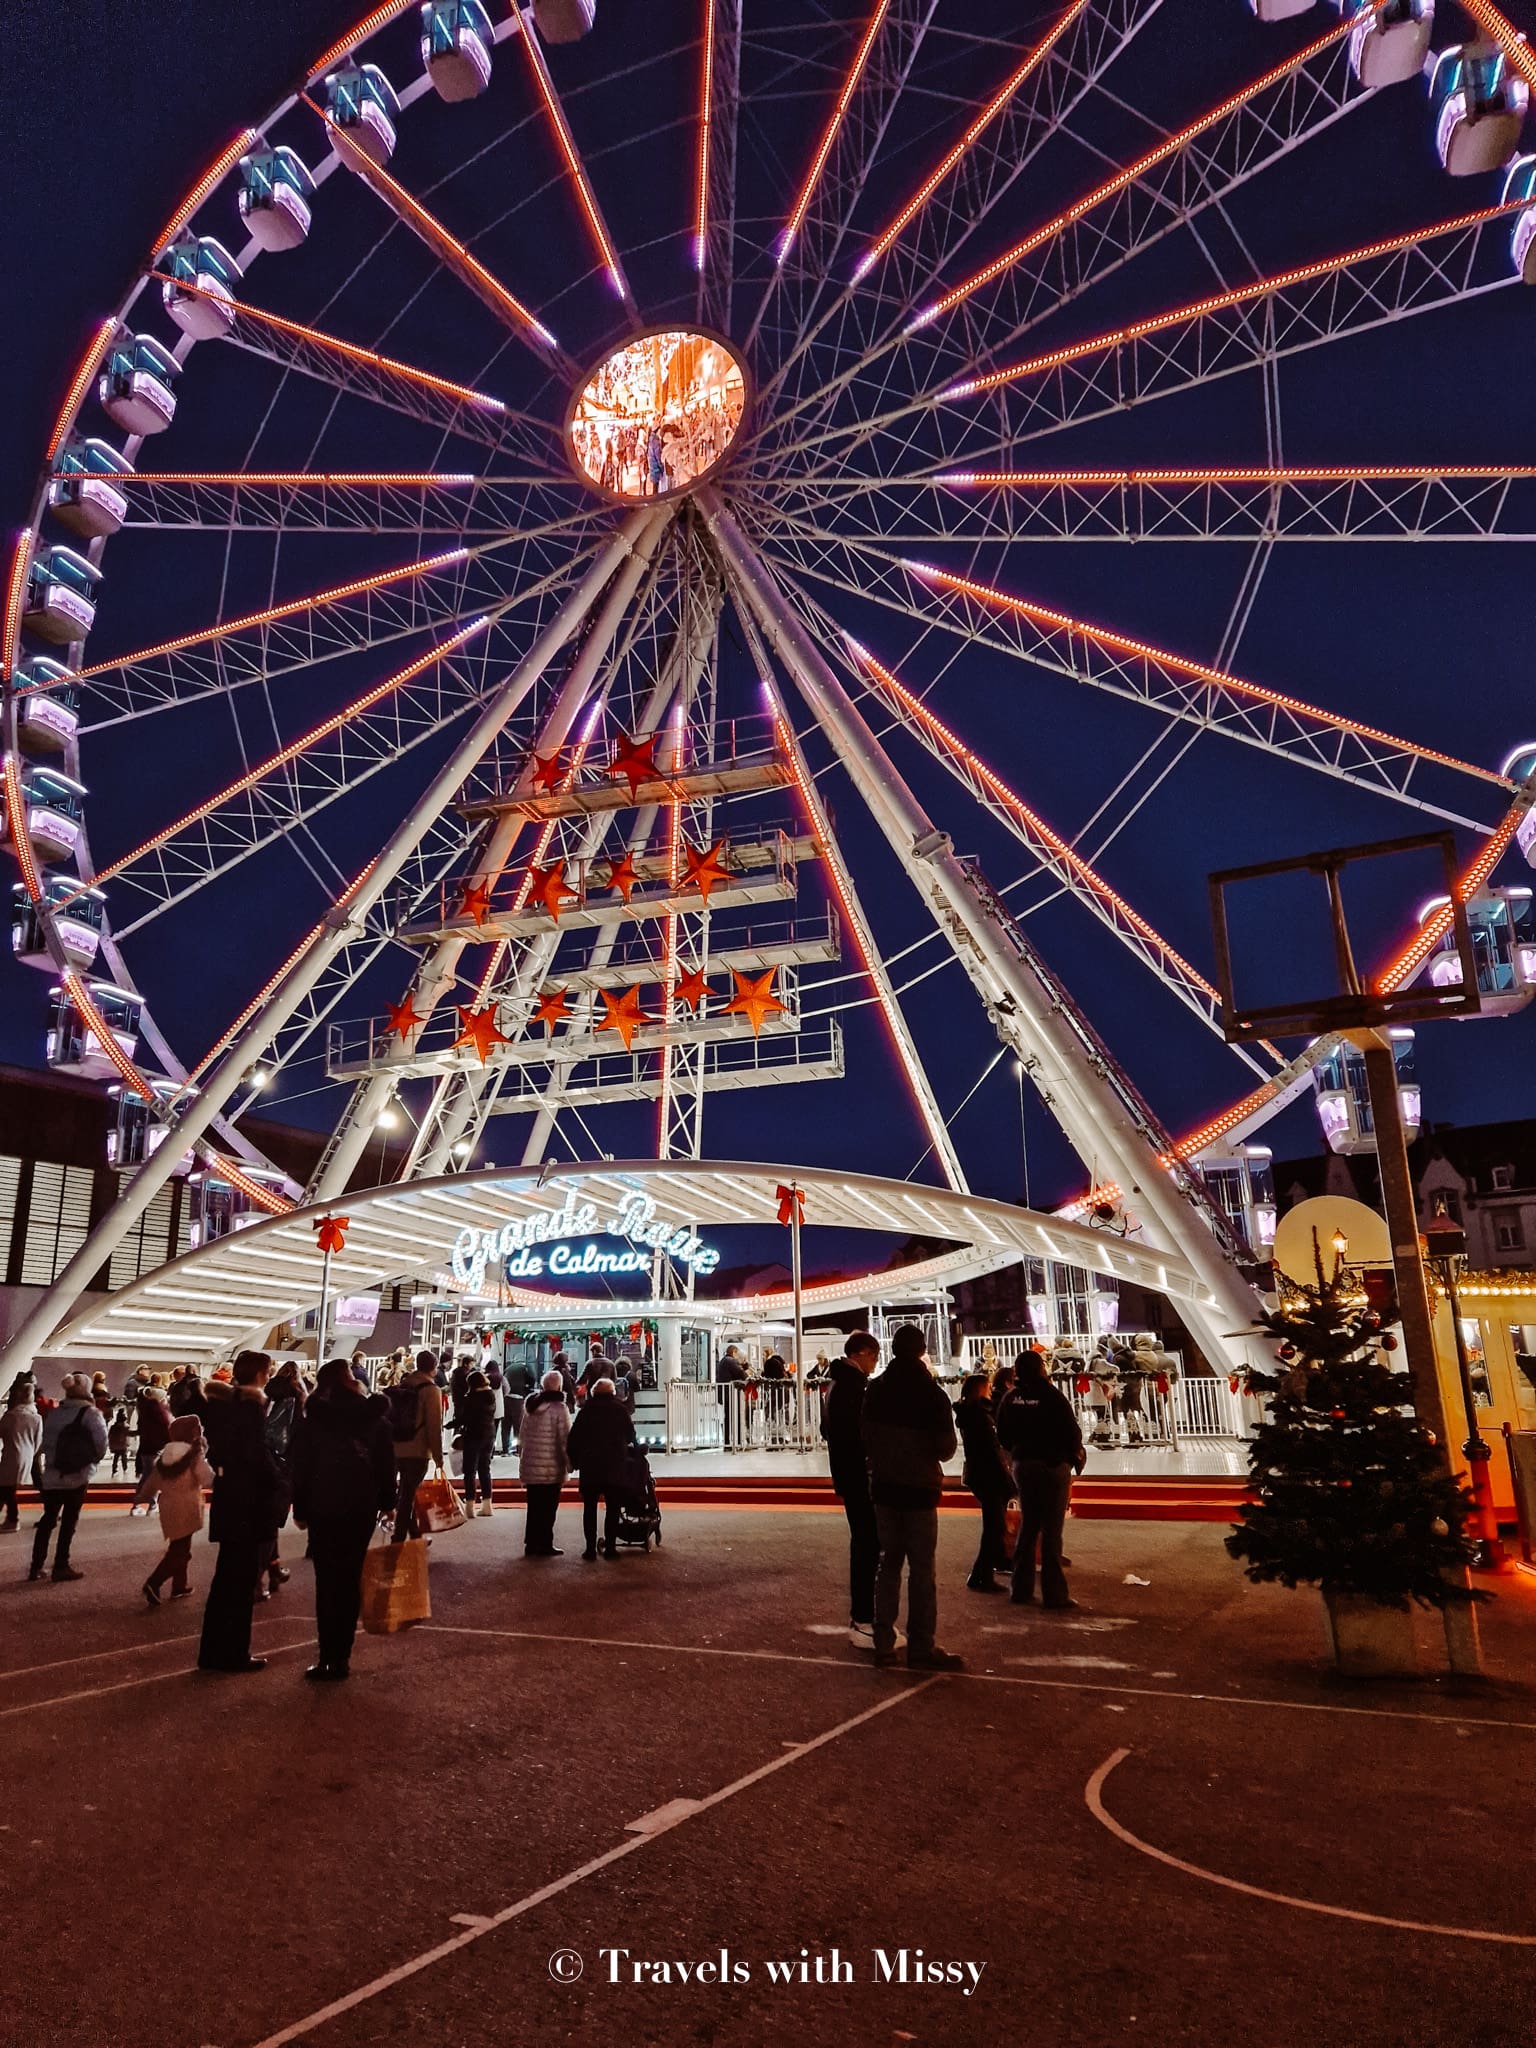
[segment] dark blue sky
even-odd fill
[[[0,148],[13,295],[0,466],[7,525],[24,519],[47,430],[88,331],[121,295],[154,232],[230,133],[266,112],[360,5],[134,0],[133,8],[13,0],[0,31],[9,113]],[[1280,547],[1271,558],[1234,666],[1242,674],[1490,764],[1535,733],[1527,550],[1500,545]],[[1519,288],[1291,361],[1281,371],[1286,458],[1294,462],[1533,461],[1532,294]],[[1104,855],[1106,873],[1197,963],[1211,961],[1203,877],[1211,868],[1416,829],[1415,816],[1203,737]],[[695,0],[602,0],[598,33],[552,61],[647,313],[686,289],[676,253],[690,198],[692,57],[646,62],[694,33]],[[1491,181],[1447,179],[1436,165],[1421,88],[1386,93],[1234,200],[1227,227],[1268,271],[1493,201]],[[1057,679],[970,652],[939,685],[933,702],[1056,826],[1073,834],[1155,735],[1155,722]],[[1009,587],[1209,660],[1215,656],[1248,558],[1244,547],[1031,546],[983,565]],[[193,1058],[317,911],[312,881],[262,865],[157,930],[134,964],[180,1048]],[[1030,926],[1171,1126],[1180,1130],[1244,1089],[1245,1072],[1069,904],[1051,905]],[[710,1115],[710,1152],[834,1162],[905,1173],[922,1149],[879,1032],[866,1011],[848,1019],[850,1084],[736,1098]],[[1092,141],[1116,162],[1329,26],[1329,9],[1265,32],[1238,0],[1168,0],[1115,83],[1150,119],[1105,111]],[[1035,446],[1041,464],[1263,460],[1256,380],[1248,376]],[[454,175],[456,159],[496,130],[515,82],[498,77],[486,101],[464,110],[422,103],[402,123],[400,172],[418,192],[445,178],[443,210],[465,232],[549,173],[539,136]],[[118,851],[216,785],[219,734],[165,731],[97,744],[86,762],[97,846]],[[1426,1115],[1458,1121],[1531,1113],[1532,1016],[1421,1033]],[[1029,32],[999,0],[945,0],[938,18],[1008,42],[934,38],[934,79],[954,100],[916,108],[889,168],[889,192],[904,191]],[[978,1007],[953,967],[915,988],[909,1006],[946,1110],[960,1103],[996,1047]],[[557,307],[578,354],[603,340],[600,304],[574,285],[575,229],[533,235],[517,215],[495,253],[540,308]],[[253,300],[312,318],[342,273],[364,200],[330,182],[309,251],[256,272]],[[1065,340],[1211,289],[1199,250],[1180,241],[1067,310],[1049,332]],[[100,651],[175,629],[178,566],[124,539],[108,550]],[[809,69],[743,153],[743,213],[781,211],[830,79]],[[922,936],[921,913],[851,791],[834,776],[826,786],[888,953]],[[1017,1099],[1004,1061],[955,1125],[979,1187],[1019,1192]],[[1019,849],[900,741],[895,754],[940,821],[1005,884],[1025,867]],[[231,451],[202,349],[187,380],[187,417],[145,466],[209,466]],[[417,358],[462,375],[488,351],[478,309],[455,296],[449,317],[432,297],[406,331]],[[0,1055],[28,1064],[41,1059],[43,977],[0,966]],[[1082,152],[1044,161],[1006,217],[1017,232],[1103,173]],[[1037,1104],[1028,1107],[1036,1200],[1069,1191],[1077,1173]],[[810,0],[755,0],[748,15],[793,48]],[[336,325],[361,338],[382,331],[391,312],[376,282]],[[1305,1104],[1269,1132],[1278,1152],[1313,1149],[1317,1129]],[[650,1110],[612,1116],[604,1146],[647,1150]],[[907,645],[888,615],[845,618],[894,663]],[[1378,894],[1365,905],[1373,951],[1413,906]],[[402,83],[415,73],[409,25],[396,27],[391,69]],[[337,853],[378,841],[378,814],[357,818]],[[902,671],[919,688],[938,672],[931,647]],[[1305,950],[1294,928],[1265,936],[1277,959]],[[767,35],[748,58],[763,80],[775,69]],[[300,1120],[326,1113],[323,1095],[290,1104]],[[359,1016],[399,989],[368,986]],[[206,617],[206,597],[188,594],[186,624]],[[411,459],[381,446],[380,467]]]

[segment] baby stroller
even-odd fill
[[[653,1537],[658,1547],[661,1542],[661,1514],[647,1457],[638,1444],[632,1444],[626,1449],[622,1488],[622,1496],[617,1528],[617,1541],[626,1544],[638,1544],[648,1550]]]

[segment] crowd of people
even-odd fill
[[[630,498],[657,497],[684,486],[709,471],[727,450],[743,415],[744,389],[741,373],[721,347],[705,337],[677,332],[644,337],[602,364],[581,397],[571,427],[573,448],[583,470],[606,491]]]
[[[492,1514],[491,1457],[515,1443],[525,1498],[523,1548],[528,1559],[561,1557],[556,1526],[564,1485],[576,1473],[586,1561],[616,1556],[621,1517],[650,1482],[632,1419],[640,1368],[593,1345],[581,1369],[561,1350],[542,1374],[465,1354],[451,1369],[431,1351],[397,1352],[372,1374],[361,1362],[332,1358],[315,1373],[249,1350],[205,1379],[194,1366],[161,1376],[141,1367],[114,1400],[103,1375],[69,1374],[55,1403],[24,1373],[10,1387],[0,1425],[0,1533],[18,1530],[18,1488],[36,1482],[43,1508],[32,1534],[29,1580],[78,1581],[70,1550],[91,1481],[110,1455],[113,1476],[131,1460],[138,1480],[132,1514],[157,1513],[166,1548],[141,1587],[147,1607],[190,1596],[194,1538],[206,1527],[218,1554],[204,1609],[198,1664],[205,1672],[257,1672],[266,1662],[251,1650],[253,1611],[290,1581],[279,1547],[290,1516],[314,1570],[319,1656],[305,1677],[329,1683],[348,1676],[366,1552],[381,1528],[398,1544],[425,1538],[417,1500],[428,1475],[462,1459],[464,1514],[475,1519]],[[857,1331],[823,1376],[821,1432],[849,1528],[850,1639],[885,1665],[897,1660],[903,1582],[906,1588],[905,1660],[914,1669],[959,1670],[962,1661],[937,1645],[937,1518],[946,1462],[964,1445],[963,1481],[981,1508],[981,1537],[968,1589],[1010,1595],[1014,1603],[1072,1609],[1061,1545],[1073,1476],[1087,1460],[1083,1432],[1052,1355],[1032,1347],[1015,1364],[969,1374],[952,1404],[930,1366],[921,1330],[897,1328],[883,1372],[876,1338]],[[774,1380],[793,1371],[776,1355]],[[741,1360],[721,1359],[723,1380]]]

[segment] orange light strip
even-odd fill
[[[678,913],[668,912],[663,924],[662,1021],[664,1029],[670,1027],[673,1017],[673,994],[676,984],[679,923]],[[673,891],[679,887],[683,873],[682,800],[674,799],[668,807],[668,882]],[[658,1133],[657,1156],[661,1157],[661,1142],[665,1135],[671,1100],[671,1044],[664,1041],[660,1051],[661,1091],[658,1097]],[[673,745],[670,751],[669,770],[674,777],[682,773],[683,709],[680,701],[674,710]]]
[[[1175,1156],[1186,1161],[1196,1158],[1199,1154],[1279,1096],[1285,1084],[1282,1080],[1263,1084],[1219,1115],[1178,1142],[1175,1147]]]
[[[1536,58],[1524,34],[1516,30],[1503,14],[1487,0],[1460,0],[1463,11],[1499,45],[1511,65],[1532,89],[1536,91]]]
[[[1447,904],[1433,912],[1406,946],[1376,978],[1375,987],[1380,994],[1403,988],[1454,925],[1454,910]],[[1465,906],[1483,886],[1511,842],[1531,806],[1524,800],[1513,806],[1458,879],[1455,896]]]
[[[210,1149],[207,1154],[208,1163],[216,1172],[249,1197],[256,1205],[272,1215],[289,1214],[296,1205],[244,1173],[233,1160],[218,1152]]]
[[[386,4],[378,5],[352,30],[330,47],[307,73],[308,82],[312,83],[376,32],[414,4],[414,0],[386,0]]]
[[[549,330],[424,207],[395,180],[388,171],[355,150],[345,160],[357,168],[359,175],[405,216],[411,220],[429,243],[464,267],[497,305],[530,331],[548,350],[558,350],[558,344]],[[306,104],[320,117],[333,140],[345,144],[345,133],[307,93],[303,95]]]
[[[186,198],[152,245],[152,258],[158,260],[198,209],[243,155],[261,139],[257,130],[247,128],[223,150],[193,187]]]
[[[221,473],[175,472],[133,472],[112,478],[115,486],[151,485],[206,486],[239,489],[308,487],[359,488],[406,488],[468,487],[480,480],[471,473],[397,473],[235,472]]]
[[[76,680],[133,666],[199,645],[290,618],[300,613],[363,595],[396,582],[440,570],[468,558],[470,550],[463,547],[260,611],[113,659],[71,672]]]
[[[915,319],[914,327],[924,325],[944,313],[1045,244],[1103,202],[1131,184],[1272,85],[1351,35],[1367,10],[1363,8],[1350,14],[1340,25],[1246,85],[1119,172],[938,299]],[[1386,0],[1374,0],[1370,12],[1378,11]]]
[[[156,1100],[155,1092],[133,1061],[123,1051],[112,1031],[85,985],[73,970],[66,969],[62,976],[62,984],[99,1043],[103,1052],[125,1081],[143,1098],[152,1102]]]
[[[974,395],[1141,339],[1179,324],[1269,296],[1275,292],[1335,274],[1365,262],[1398,253],[1432,239],[1477,227],[1525,208],[1530,202],[1516,199],[1389,238],[1224,292],[1006,367],[957,382],[940,395],[945,399]]]
[[[1219,1005],[1220,996],[1216,988],[1186,960],[1057,833],[981,760],[960,738],[905,687],[894,674],[883,666],[869,651],[850,639],[848,644],[876,683],[963,763],[997,801],[1014,814],[1089,889],[1107,904],[1149,944],[1164,955],[1201,992]]]
[[[249,319],[387,373],[392,374],[480,408],[502,414],[508,409],[503,401],[382,354],[240,301],[235,308],[238,318]],[[163,282],[173,283],[178,291],[216,299],[221,306],[230,302],[201,288],[156,271],[154,275]]]
[[[1172,671],[1370,741],[1508,788],[1508,779],[1494,771],[1417,744],[1368,725],[1323,710],[1301,700],[1233,676],[1227,672],[1173,654],[1154,645],[1094,625],[927,564],[904,560],[901,566],[922,579],[957,592],[996,609],[1021,615],[1040,625],[1077,634],[1113,652],[1147,660]]]
[[[628,301],[631,297],[628,283],[594,195],[537,38],[526,16],[519,13],[520,41],[526,53],[542,103],[555,135],[600,259],[619,298]]]
[[[116,332],[118,323],[114,315],[104,321],[88,346],[67,392],[45,452],[45,459],[52,463],[60,447]]]
[[[889,0],[878,0],[874,11],[780,239],[776,261],[782,266],[802,226],[821,175],[889,8]]]
[[[35,904],[42,900],[42,883],[30,841],[25,794],[21,785],[19,764],[15,755],[7,755],[4,764],[5,809],[12,849],[18,861],[30,900]]]
[[[30,527],[22,530],[17,537],[7,588],[3,625],[3,639],[0,643],[0,678],[8,682],[14,672],[33,532]]]
[[[709,194],[709,159],[712,134],[712,107],[714,44],[716,0],[704,0],[705,10],[704,21],[700,127],[697,166],[695,212],[695,268],[701,272],[705,269]]]
[[[100,885],[159,848],[182,831],[212,815],[220,807],[334,733],[446,657],[489,625],[489,619],[483,616],[463,628],[253,768],[212,797],[94,875],[94,885]],[[65,898],[60,908],[65,908],[87,890],[84,885]]]
[[[257,1013],[308,951],[326,933],[327,922],[321,922],[305,937],[191,1072],[184,1087],[194,1085],[198,1079],[228,1047]],[[378,864],[376,856],[359,873],[337,899],[335,908],[344,908],[361,888]]]
[[[853,274],[858,280],[882,257],[985,130],[1049,54],[1068,29],[1086,9],[1090,0],[1072,0],[1072,4],[1039,44],[1029,54],[977,116],[956,143],[889,226],[862,256]]]
[[[1446,480],[1518,480],[1536,477],[1536,466],[1442,465],[1426,468],[1407,466],[1240,468],[988,472],[962,471],[937,474],[926,482],[956,488],[1019,488],[1023,489],[1078,488],[1171,487],[1213,485],[1273,485],[1341,482],[1409,482]]]

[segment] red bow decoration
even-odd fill
[[[775,1190],[778,1203],[777,1220],[780,1225],[804,1224],[804,1193],[799,1188],[780,1184]]]
[[[1239,1378],[1235,1375],[1230,1375],[1228,1381],[1229,1393],[1234,1395],[1238,1393],[1239,1389]]]
[[[1091,1377],[1087,1375],[1077,1375],[1074,1381],[1074,1387],[1076,1392],[1081,1395],[1085,1395],[1091,1391]]]
[[[643,1323],[638,1321],[630,1324],[628,1333],[631,1341],[639,1342],[643,1335]]]
[[[317,1231],[317,1248],[323,1253],[328,1254],[343,1251],[345,1244],[345,1232],[350,1226],[350,1219],[346,1217],[327,1217],[316,1222],[311,1226]]]

